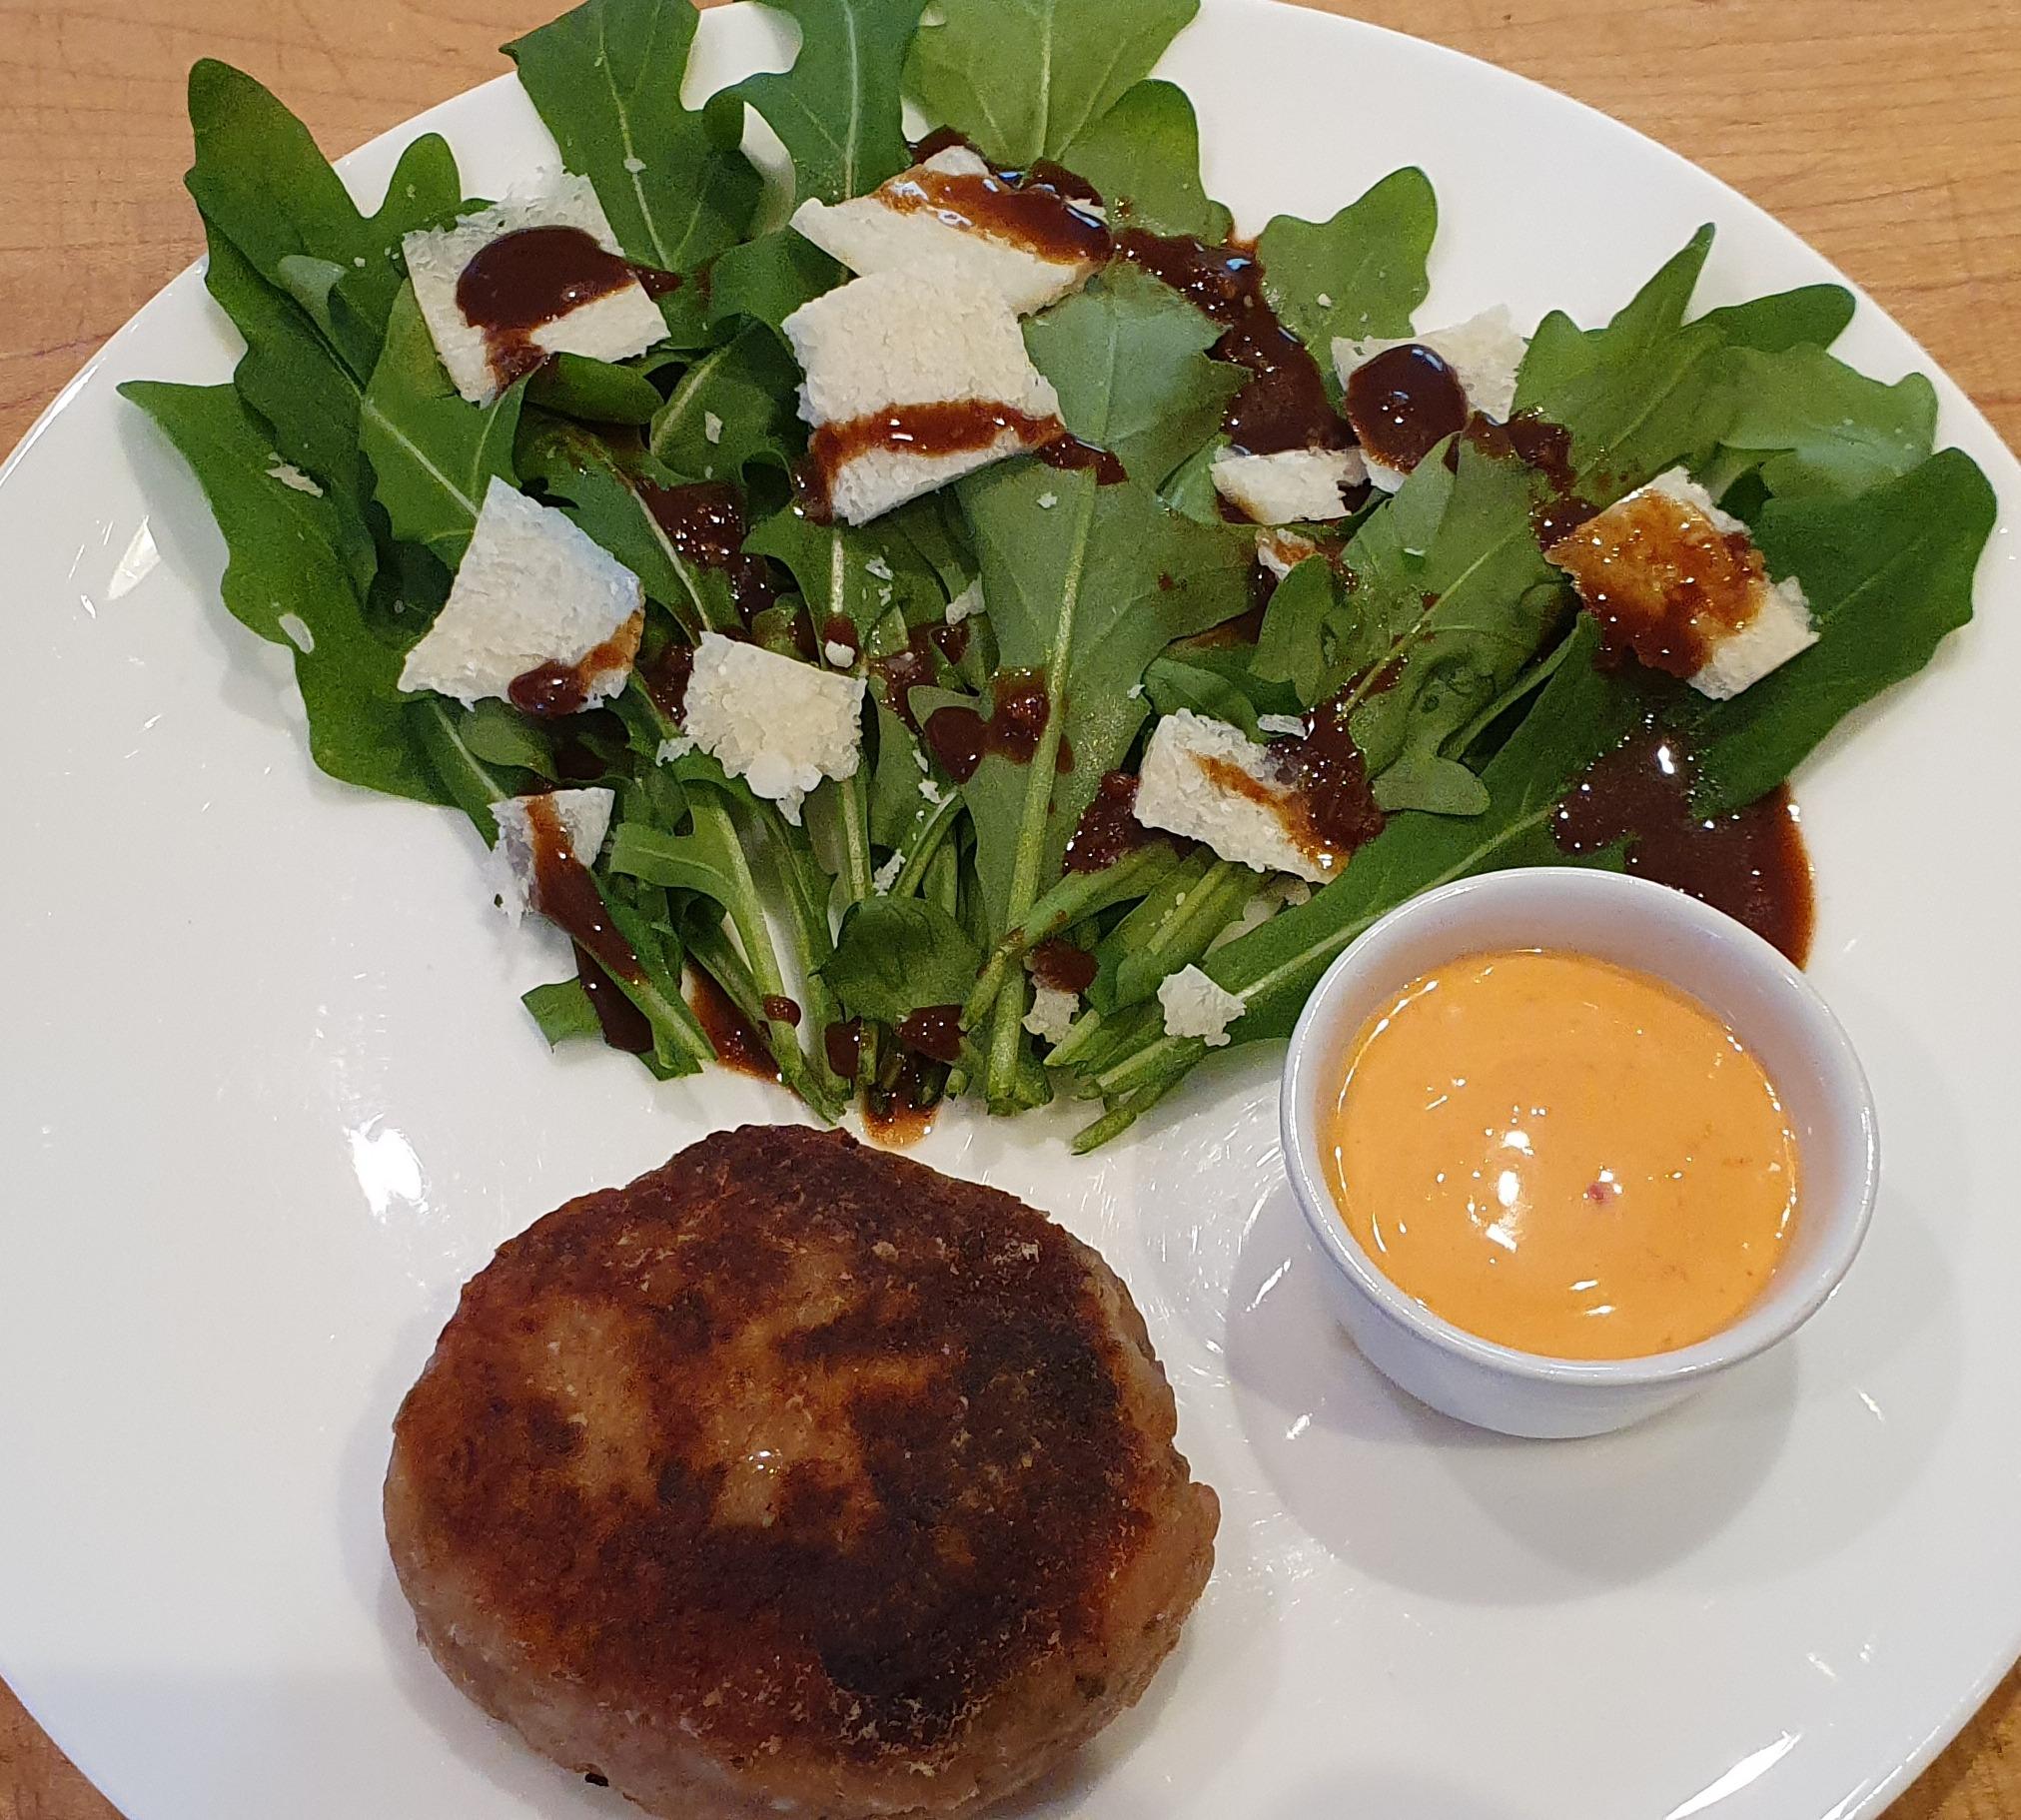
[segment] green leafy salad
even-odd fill
[[[1638,828],[1567,842],[1561,807],[1596,765],[1654,726],[1680,760],[1689,816],[1709,833],[1774,789],[1846,713],[1921,666],[1966,619],[1995,499],[1966,455],[1933,449],[1937,403],[1928,381],[1873,382],[1829,354],[1855,303],[1823,285],[1692,316],[1712,231],[1701,231],[1608,323],[1418,325],[1438,207],[1422,171],[1397,171],[1325,223],[1278,217],[1248,244],[1203,186],[1193,107],[1150,73],[1199,0],[777,0],[801,39],[794,62],[687,108],[681,92],[698,21],[689,0],[592,0],[508,48],[561,167],[503,199],[471,200],[440,137],[407,148],[377,214],[363,214],[299,122],[249,76],[204,62],[189,87],[211,294],[246,343],[232,385],[125,387],[195,469],[229,546],[224,602],[253,632],[292,649],[315,763],[341,781],[463,811],[498,854],[498,895],[545,914],[575,940],[579,971],[526,998],[548,1042],[607,1039],[666,1080],[753,1056],[825,1120],[859,1100],[872,1127],[963,1095],[1004,1116],[1066,1098],[1090,1103],[1078,1149],[1113,1140],[1219,1046],[1286,1036],[1322,972],[1373,921],[1421,891],[1493,867],[1633,864]],[[753,110],[787,155],[746,156]]]

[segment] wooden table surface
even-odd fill
[[[1977,400],[2012,445],[2021,440],[2021,0],[1926,0],[1906,9],[1877,0],[1315,0],[1500,62],[1600,107],[1692,157],[1780,217],[1870,290]],[[8,449],[101,341],[197,254],[200,234],[179,182],[188,158],[181,75],[198,55],[219,55],[256,73],[305,116],[329,151],[338,153],[505,68],[495,47],[558,11],[565,0],[0,0],[0,450]],[[2021,1813],[2021,1670],[1891,1813],[1888,1820],[2011,1820]],[[0,1820],[118,1819],[0,1687]]]

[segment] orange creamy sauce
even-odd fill
[[[1798,1187],[1797,1143],[1773,1084],[1731,1031],[1701,1005],[1654,978],[1576,954],[1526,951],[1469,955],[1409,984],[1361,1032],[1324,1138],[1336,1201],[1349,1228],[1379,1269],[1432,1312],[1480,1337],[1540,1356],[1584,1360],[1636,1358],[1694,1344],[1728,1327],[1754,1302],[1778,1264],[1794,1226]]]

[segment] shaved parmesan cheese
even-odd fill
[[[410,232],[403,244],[418,303],[444,365],[459,392],[472,403],[489,404],[503,391],[486,331],[464,316],[457,289],[471,261],[496,241],[532,228],[566,227],[585,233],[608,253],[622,258],[622,252],[589,179],[564,173],[482,211],[461,218],[450,228]],[[635,357],[666,338],[665,319],[641,283],[634,282],[592,299],[527,333],[529,343],[548,354],[571,353],[611,363]]]
[[[571,858],[586,868],[594,865],[606,839],[615,804],[615,792],[605,787],[555,791],[536,798],[513,798],[494,804],[492,812],[501,837],[493,856],[495,893],[514,925],[535,901],[538,842],[531,818],[535,801],[545,806],[541,813],[551,812],[564,838]]]
[[[981,157],[966,147],[951,147],[893,178],[868,195],[831,206],[811,199],[797,209],[790,224],[804,237],[858,275],[908,271],[939,259],[997,294],[1020,316],[1056,303],[1086,282],[1101,266],[1098,257],[1056,259],[1036,252],[980,210],[963,211],[963,191],[985,194],[985,186],[1008,189]]]
[[[1321,883],[1334,874],[1300,846],[1293,836],[1292,794],[1271,765],[1268,751],[1231,725],[1182,709],[1159,720],[1144,756],[1134,812],[1140,824],[1202,841],[1222,858],[1264,872],[1286,872]]]
[[[1367,478],[1367,467],[1360,451],[1295,450],[1268,455],[1224,454],[1216,458],[1210,471],[1217,490],[1257,523],[1269,525],[1339,519],[1349,512],[1343,489],[1361,484]]]
[[[1228,1027],[1246,1012],[1245,1000],[1228,992],[1197,966],[1189,966],[1163,980],[1158,993],[1166,1034],[1178,1038],[1202,1038],[1210,1049],[1229,1045]]]
[[[1061,432],[1058,396],[1030,361],[1017,318],[997,293],[943,261],[917,270],[862,277],[802,307],[782,325],[805,372],[800,415],[815,428],[818,457],[824,430],[837,430],[845,453],[823,471],[835,515],[859,524],[969,472],[1048,442]],[[881,426],[911,407],[979,405],[985,430],[992,412],[1001,421],[973,446],[942,449],[896,441]],[[872,436],[859,448],[845,434],[860,425],[873,427]]]
[[[1692,618],[1692,637],[1705,656],[1688,679],[1692,687],[1713,700],[1730,699],[1818,641],[1800,580],[1771,581],[1744,522],[1719,507],[1708,492],[1680,467],[1671,469],[1586,522],[1547,552],[1549,560],[1572,575],[1584,601],[1632,639],[1644,615],[1659,621],[1670,610],[1667,597],[1677,572],[1692,572],[1699,588],[1724,591],[1723,614],[1701,613]]]
[[[1465,391],[1470,409],[1505,423],[1514,410],[1517,377],[1528,343],[1516,330],[1508,308],[1500,305],[1452,328],[1404,338],[1335,339],[1333,353],[1343,388],[1358,369],[1391,349],[1408,346],[1427,347],[1451,368]],[[1406,476],[1404,471],[1372,459],[1368,463],[1368,478],[1384,490],[1396,491]]]
[[[644,620],[641,582],[560,511],[540,505],[495,476],[446,605],[407,658],[399,683],[403,691],[433,690],[470,706],[485,698],[508,698],[513,681],[549,665],[579,667],[585,706],[593,706],[621,692],[635,658]]]
[[[1035,981],[1033,1005],[1023,1021],[1023,1027],[1032,1034],[1054,1044],[1062,1042],[1070,1032],[1080,1007],[1079,993],[1050,985],[1043,981]]]
[[[755,795],[778,803],[789,821],[798,826],[805,795],[825,779],[847,779],[859,768],[863,678],[837,675],[746,642],[736,642],[714,632],[704,634],[696,650],[682,710],[684,730],[731,775],[741,777]]]

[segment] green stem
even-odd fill
[[[1144,1087],[1076,1135],[1071,1147],[1074,1155],[1086,1155],[1119,1137],[1171,1092],[1191,1070],[1189,1064]]]
[[[1016,930],[1039,897],[1060,743],[1064,733],[1067,670],[1075,647],[1078,606],[1092,535],[1097,488],[1084,484],[1072,490],[1078,520],[1071,540],[1072,556],[1061,584],[1061,606],[1046,669],[1046,699],[1053,705],[1030,761],[1006,906],[1009,927]],[[992,1030],[985,1095],[993,1109],[1016,1101],[1020,1062],[1026,1054],[1020,1011],[997,1009]]]
[[[736,870],[726,909],[735,929],[761,1000],[786,999],[787,988],[757,889],[727,804],[712,789],[700,788],[689,792],[689,808],[698,828],[706,824]],[[819,1115],[832,1122],[839,1113],[839,1101],[809,1067],[794,1021],[766,1016],[762,1025],[783,1081]]]
[[[1154,890],[1166,875],[1185,863],[1167,842],[1155,841],[1134,849],[1102,872],[1067,872],[997,944],[964,1008],[963,1028],[973,1029],[989,1015],[1014,967],[1034,948],[1094,914]]]

